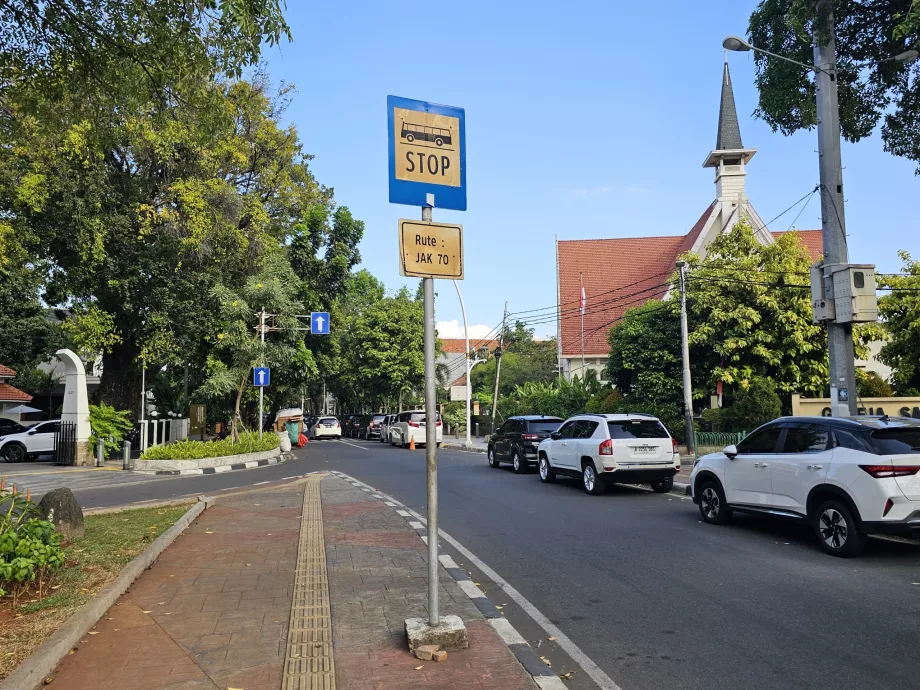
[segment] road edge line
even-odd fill
[[[75,612],[44,642],[40,645],[11,673],[0,684],[0,690],[22,690],[40,687],[61,661],[80,641],[146,569],[152,565],[163,551],[207,508],[214,504],[215,499],[211,497],[199,501],[177,520],[174,524],[124,567],[116,578]]]
[[[440,537],[449,543],[493,581],[513,600],[550,636],[555,637],[555,641],[602,690],[623,690],[568,637],[519,592],[491,568],[455,539],[442,530],[438,530]],[[547,667],[529,644],[502,615],[488,597],[472,583],[481,596],[472,597],[466,589],[462,590],[486,618],[506,644],[515,657],[542,690],[558,690],[566,687],[557,674]],[[343,472],[333,470],[332,473],[354,484],[369,488],[379,495],[374,497],[381,501],[389,500],[401,505],[397,500]],[[511,632],[525,642],[512,644],[507,642],[493,621],[503,621],[499,624],[507,632]],[[442,560],[441,565],[457,581],[469,578],[463,569],[446,567]],[[427,519],[407,506],[403,506],[408,513],[423,525],[427,525]],[[427,528],[416,529],[423,539],[427,539]],[[549,673],[540,673],[544,668]]]

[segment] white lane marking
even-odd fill
[[[390,507],[394,507],[397,505],[393,502],[391,501],[384,501],[384,504]]]
[[[264,481],[253,484],[253,486],[257,486],[267,484],[271,482],[268,480]]]
[[[501,618],[488,620],[490,624],[496,631],[507,645],[517,644],[526,644],[526,640],[520,635],[507,619]]]
[[[470,599],[479,598],[485,598],[484,594],[471,580],[460,580],[456,582],[460,588]]]
[[[370,449],[369,448],[364,446],[359,445],[345,441],[341,440],[338,440],[338,443],[340,443],[348,445],[354,447],[359,448],[366,451]]]
[[[421,539],[427,546],[428,542],[428,537],[426,536],[421,536]]]
[[[415,521],[409,521],[409,525],[414,529],[418,530],[423,529],[423,526],[421,522]]]
[[[481,571],[498,585],[513,600],[550,636],[554,636],[556,642],[585,672],[602,690],[623,690],[568,637],[517,590],[486,564],[455,539],[441,529],[438,536],[449,543]],[[426,524],[426,519],[416,512],[409,510],[410,514]],[[426,544],[428,538],[422,537]]]
[[[445,568],[453,568],[458,569],[459,567],[450,555],[444,554],[439,556],[439,560]]]
[[[410,517],[410,513],[404,510],[399,510],[395,511],[401,516],[404,517]]]

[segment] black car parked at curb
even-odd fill
[[[498,468],[502,462],[511,462],[516,473],[523,473],[537,461],[537,447],[542,440],[549,438],[551,433],[557,430],[564,420],[558,417],[535,415],[509,417],[490,437],[487,448],[489,467]]]
[[[368,440],[379,439],[383,422],[386,416],[382,413],[363,417],[358,432],[358,438]]]

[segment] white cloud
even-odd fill
[[[436,328],[439,338],[464,338],[464,330],[462,325],[457,319],[446,321],[437,321]],[[477,325],[469,325],[469,335],[470,339],[481,339],[490,334],[493,329],[485,325]]]

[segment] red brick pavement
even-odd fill
[[[225,690],[229,687],[251,690],[280,688],[299,534],[303,484],[224,498],[200,516],[163,554],[106,615],[75,651],[60,664],[49,687],[70,690]]]

